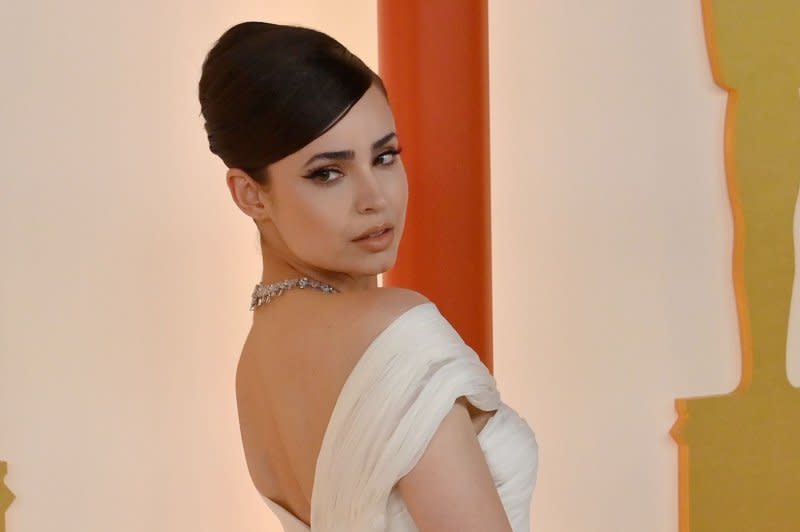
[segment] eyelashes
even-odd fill
[[[332,184],[340,179],[338,178],[331,179],[331,173],[342,173],[334,167],[322,167],[313,170],[302,176],[305,178],[314,180],[324,185]],[[397,148],[387,149],[381,153],[375,158],[374,163],[380,166],[391,166],[395,164],[399,155],[400,155],[403,150],[402,146]],[[391,156],[391,158],[388,162],[382,163],[379,161],[387,156]]]

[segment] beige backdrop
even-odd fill
[[[255,229],[228,197],[222,163],[207,151],[196,92],[201,61],[211,42],[229,26],[247,19],[305,24],[329,32],[377,69],[376,8],[373,0],[296,2],[148,1],[116,6],[94,0],[36,0],[5,6],[0,25],[0,46],[7,51],[2,77],[0,157],[5,167],[0,187],[0,457],[10,463],[6,481],[17,496],[7,515],[8,532],[266,531],[280,528],[249,482],[240,446],[232,383],[236,358],[249,325],[248,296],[261,271]],[[738,335],[730,270],[732,227],[722,164],[723,91],[713,84],[706,54],[699,1],[588,3],[572,0],[490,2],[490,31],[495,373],[504,399],[532,423],[541,447],[539,482],[534,495],[533,525],[536,532],[671,532],[677,530],[677,451],[667,432],[675,419],[674,398],[732,391],[739,378]],[[790,376],[800,383],[800,362],[790,333]]]

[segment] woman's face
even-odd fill
[[[404,228],[408,191],[405,169],[398,153],[399,145],[393,116],[385,95],[376,85],[372,85],[367,91],[333,127],[298,151],[268,166],[269,182],[267,196],[270,216],[259,225],[269,248],[264,253],[279,252],[291,264],[312,271],[321,271],[352,276],[375,275],[386,271],[394,264],[400,239]],[[353,241],[364,233],[384,224],[393,227],[382,240],[360,243]]]

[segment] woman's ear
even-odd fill
[[[269,219],[271,215],[271,199],[269,190],[252,179],[252,177],[244,171],[238,168],[230,168],[226,174],[226,181],[232,198],[239,208],[247,215],[255,220],[260,220]]]

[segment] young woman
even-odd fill
[[[247,467],[255,487],[289,532],[415,531],[527,531],[539,449],[529,424],[501,400],[494,378],[431,301],[413,290],[377,286],[377,275],[393,267],[404,226],[408,189],[397,132],[386,90],[378,76],[331,36],[308,28],[246,21],[229,29],[215,43],[204,61],[198,91],[210,148],[226,164],[229,193],[240,210],[252,218],[260,234],[264,272],[251,297],[252,326],[240,356],[236,378],[238,412]]]

